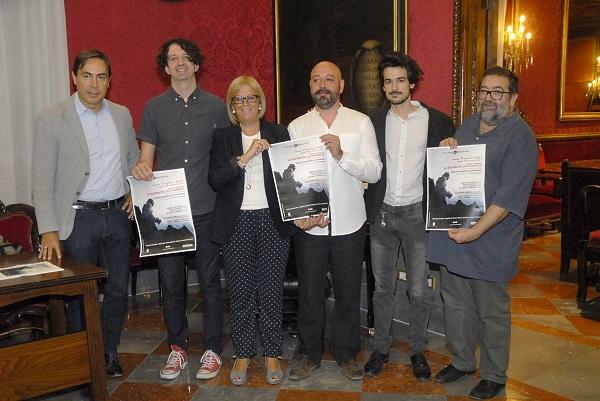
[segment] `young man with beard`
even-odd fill
[[[196,74],[203,62],[203,57],[197,45],[188,39],[178,38],[167,41],[162,45],[157,58],[158,68],[170,77],[171,86],[166,92],[149,100],[145,106],[140,127],[141,151],[139,160],[131,173],[138,180],[151,180],[153,176],[154,157],[157,153],[157,170],[184,168],[186,177],[197,242],[197,249],[195,257],[202,297],[203,313],[203,346],[205,351],[201,359],[201,365],[195,376],[199,379],[208,379],[216,376],[221,366],[223,303],[220,279],[220,264],[219,246],[208,239],[216,195],[208,183],[209,154],[212,144],[213,129],[228,126],[229,122],[224,102],[215,96],[200,89],[197,84]],[[159,256],[158,262],[162,288],[164,313],[167,327],[168,341],[171,351],[166,363],[160,370],[160,378],[165,379],[175,379],[186,366],[188,361],[187,353],[189,334],[185,300],[186,270],[183,253]]]
[[[343,107],[339,100],[345,86],[339,67],[329,61],[322,61],[312,68],[309,85],[315,108],[291,122],[289,126],[290,135],[293,139],[319,135],[327,151],[327,158],[329,189],[329,218],[322,215],[295,221],[303,231],[294,236],[299,285],[299,306],[298,321],[299,343],[298,350],[291,362],[290,379],[299,380],[308,377],[314,369],[319,367],[324,347],[323,342],[325,318],[325,291],[326,275],[330,270],[335,303],[331,321],[330,349],[345,376],[351,380],[360,380],[363,376],[363,368],[355,359],[360,349],[360,286],[366,229],[365,224],[366,218],[362,182],[376,182],[380,179],[381,165],[374,130],[370,120],[365,114]]]
[[[533,132],[521,117],[516,108],[519,89],[518,77],[511,71],[501,66],[485,70],[478,93],[477,112],[466,119],[453,138],[445,139],[440,146],[486,144],[485,169],[485,193],[486,211],[477,223],[469,228],[450,229],[447,233],[442,231],[431,232],[429,238],[428,261],[441,264],[441,288],[445,309],[446,342],[452,357],[451,363],[436,374],[436,381],[443,383],[452,382],[464,376],[473,374],[476,368],[475,349],[480,346],[480,381],[470,394],[472,399],[487,399],[496,396],[505,386],[509,355],[510,335],[510,298],[508,292],[508,283],[518,270],[518,259],[524,226],[523,219],[537,167],[537,147]]]
[[[441,112],[422,103],[411,100],[411,93],[421,79],[422,71],[418,64],[409,56],[396,52],[385,55],[379,64],[379,71],[382,78],[384,92],[389,103],[371,114],[383,167],[380,182],[369,184],[365,197],[370,233],[371,259],[375,283],[373,298],[375,333],[373,344],[375,349],[365,367],[365,376],[377,376],[389,358],[388,354],[392,341],[391,332],[394,310],[398,257],[403,255],[407,274],[409,309],[409,333],[410,357],[413,374],[419,381],[429,380],[431,370],[424,355],[428,340],[427,330],[430,314],[430,291],[427,283],[429,268],[425,258],[426,254],[427,236],[425,229],[425,218],[427,199],[426,148],[436,146],[445,138],[452,135],[454,127],[451,119]]]

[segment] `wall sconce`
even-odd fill
[[[531,42],[532,36],[531,32],[526,32],[525,23],[526,17],[523,15],[519,16],[518,24],[513,24],[518,27],[515,33],[512,25],[508,25],[505,30],[503,47],[504,49],[504,66],[514,71],[518,71],[520,72],[523,67],[526,69],[533,64],[533,56],[531,50]]]

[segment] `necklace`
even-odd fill
[[[246,190],[252,190],[252,182],[253,164],[257,162],[253,157],[247,164],[245,168],[244,178]],[[244,153],[248,151],[254,140],[260,138],[260,132],[257,132],[255,135],[249,136],[242,133],[242,144]]]
[[[247,164],[245,171],[245,186],[246,190],[250,190],[252,187],[251,179],[252,177],[252,169],[249,164],[248,166]]]

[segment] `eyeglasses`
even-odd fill
[[[235,96],[231,98],[231,102],[238,105],[243,104],[245,100],[249,103],[254,103],[258,101],[260,97],[257,95],[249,95],[245,96]]]
[[[492,100],[501,100],[503,96],[503,94],[508,93],[513,93],[511,92],[502,91],[496,90],[491,91],[485,90],[478,90],[477,93],[479,99],[484,100],[486,99],[489,94]]]

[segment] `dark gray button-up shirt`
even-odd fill
[[[428,261],[444,265],[453,273],[469,278],[478,279],[494,282],[508,282],[518,272],[518,257],[522,241],[523,227],[523,219],[537,168],[537,147],[534,134],[518,113],[515,113],[487,134],[479,134],[479,118],[475,113],[467,118],[454,136],[458,141],[459,145],[486,144],[485,177],[485,195],[486,207],[495,204],[509,211],[509,215],[477,240],[466,244],[458,244],[449,238],[447,231],[429,231]]]
[[[146,104],[143,111],[139,135],[140,140],[156,145],[157,163],[157,170],[164,170],[181,168],[185,169],[192,214],[199,215],[212,212],[214,207],[215,195],[208,183],[209,154],[212,142],[212,135],[215,128],[220,128],[230,125],[224,102],[217,97],[207,92],[197,89],[189,97],[187,103],[170,87],[166,92],[149,100]]]

